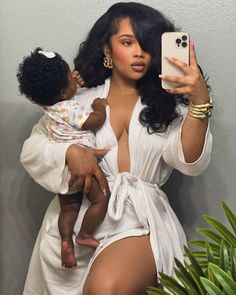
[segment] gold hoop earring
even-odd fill
[[[104,62],[103,63],[104,67],[111,69],[113,68],[113,66],[112,59],[108,56],[104,56]]]

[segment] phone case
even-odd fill
[[[161,56],[162,62],[162,75],[184,76],[184,74],[182,70],[169,62],[165,57],[166,56],[175,57],[180,60],[186,63],[187,64],[189,64],[189,43],[190,39],[188,34],[184,32],[167,32],[162,34],[162,58]],[[168,89],[175,88],[180,86],[180,84],[174,82],[170,82],[162,80],[162,88],[164,89]]]

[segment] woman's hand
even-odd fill
[[[207,87],[203,77],[198,66],[194,49],[193,43],[191,41],[190,46],[190,65],[187,64],[175,58],[171,57],[167,57],[167,60],[174,65],[180,68],[184,72],[185,76],[181,77],[180,76],[160,75],[159,77],[168,81],[172,82],[176,82],[181,84],[181,86],[167,90],[170,94],[179,94],[187,96],[193,105],[200,105],[204,104],[209,103],[209,95]],[[184,156],[186,163],[192,163],[198,160],[203,150],[208,123],[207,116],[202,119],[194,117],[187,115],[182,127],[181,138]]]
[[[66,155],[66,159],[69,169],[71,173],[71,178],[69,184],[71,187],[77,180],[80,185],[84,187],[84,195],[87,196],[91,189],[92,181],[93,176],[96,178],[101,189],[105,196],[107,195],[106,187],[106,179],[102,173],[97,165],[96,157],[102,157],[107,153],[109,149],[102,149],[84,148],[74,144],[72,144],[67,150]]]
[[[192,103],[197,105],[202,104],[209,102],[209,95],[207,87],[203,77],[199,69],[195,53],[194,48],[193,42],[190,42],[190,65],[189,65],[173,57],[166,57],[168,61],[181,69],[186,75],[182,77],[178,76],[163,75],[159,75],[160,78],[167,81],[180,83],[181,85],[180,87],[174,88],[167,90],[170,94],[179,94],[187,96]]]
[[[86,84],[85,83],[83,78],[78,71],[73,71],[72,74],[73,79],[76,81],[77,87],[82,87]]]

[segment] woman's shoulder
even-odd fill
[[[111,80],[107,79],[104,84],[96,86],[96,87],[89,88],[85,88],[85,87],[79,89],[76,93],[74,97],[74,99],[80,103],[82,107],[86,107],[91,105],[94,99],[99,98],[106,98],[108,94],[109,89],[110,81]]]

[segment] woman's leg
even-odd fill
[[[114,243],[101,252],[101,254],[97,257],[92,266],[84,287],[83,295],[95,295],[99,294],[108,295],[145,295],[147,286],[156,284],[156,271],[154,259],[151,248],[149,236],[143,236],[139,237],[131,237],[123,239]]]

